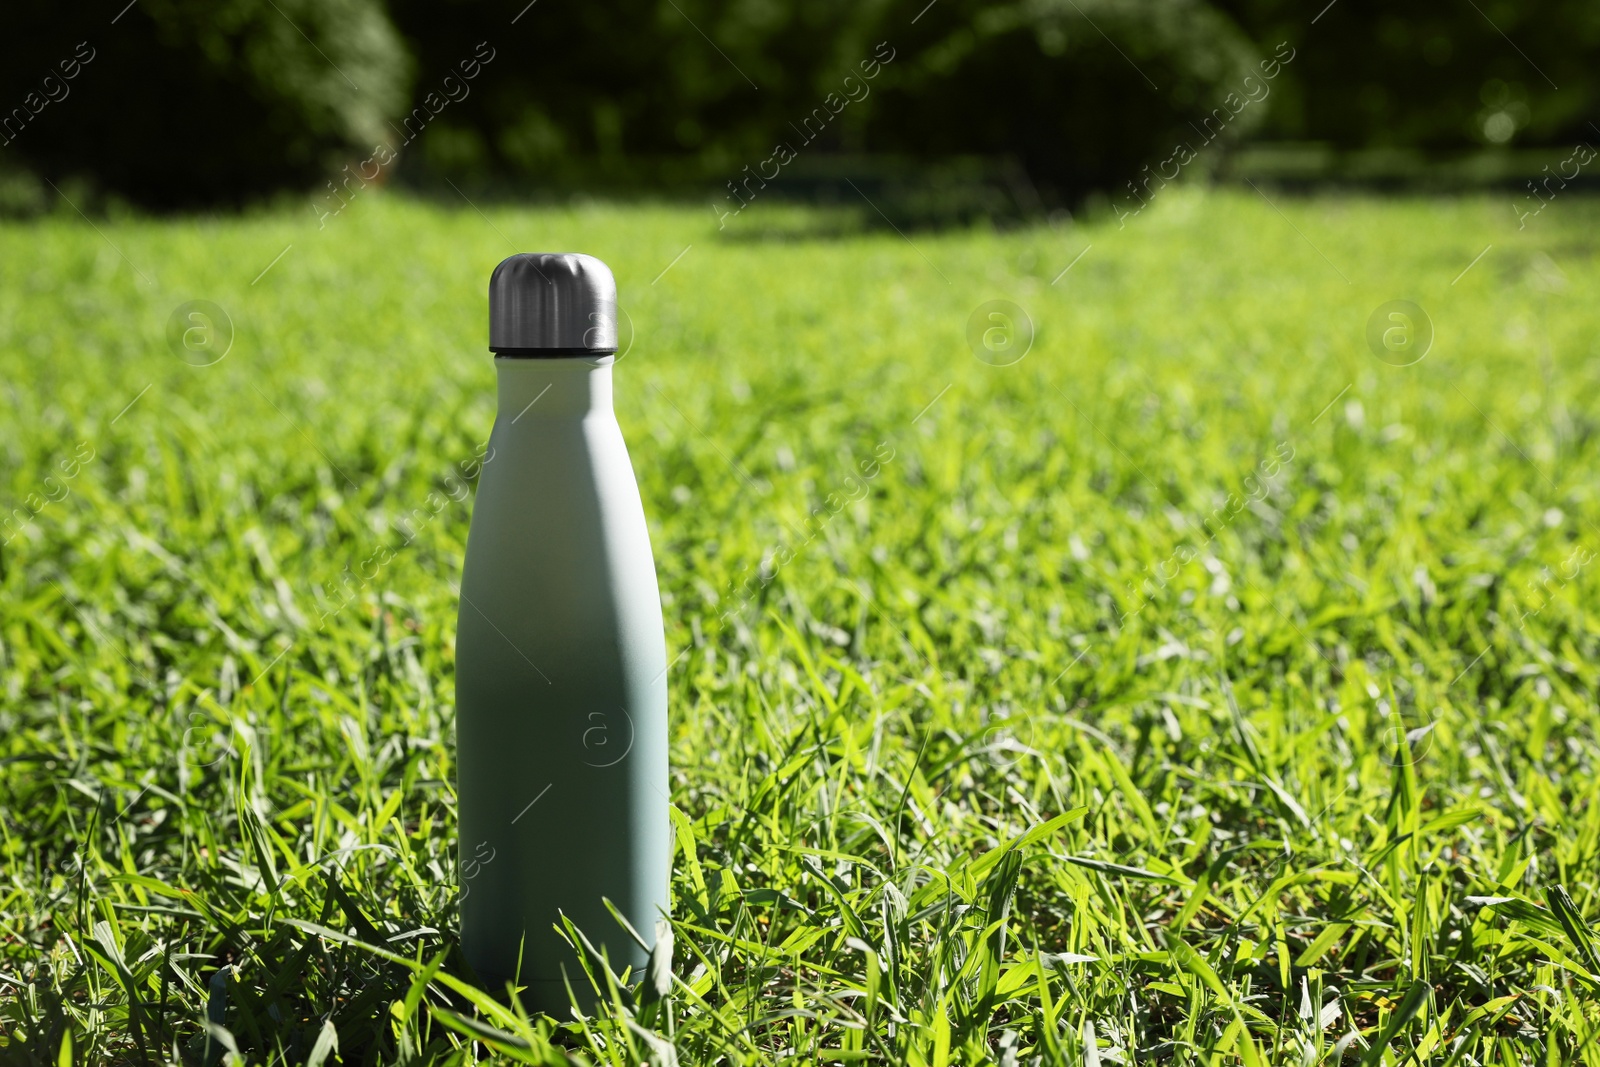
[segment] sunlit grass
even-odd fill
[[[1500,199],[1407,202],[1171,190],[1136,220],[1018,231],[805,238],[803,215],[752,210],[722,233],[704,210],[590,205],[534,211],[427,206],[373,193],[319,230],[309,213],[194,222],[56,220],[0,227],[0,502],[12,519],[0,537],[0,1062],[73,1063],[318,1062],[364,1063],[581,1062],[780,1063],[1598,1063],[1596,734],[1600,298],[1595,205],[1572,197],[1521,231]],[[602,1018],[531,1019],[472,990],[456,948],[452,657],[457,584],[470,509],[451,481],[482,449],[495,409],[484,290],[494,263],[515,250],[586,250],[612,265],[637,339],[616,370],[617,401],[650,518],[668,628],[676,846],[670,986],[627,975]],[[1397,298],[1422,305],[1436,332],[1425,360],[1396,368],[1367,349],[1367,317]],[[1037,335],[1022,361],[994,367],[968,349],[968,316],[992,298],[1025,308]],[[167,348],[168,316],[195,298],[226,309],[233,346],[214,366],[190,366]]]

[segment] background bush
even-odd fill
[[[1339,0],[1311,25],[1322,5],[1277,0],[1215,0],[1259,40],[1291,39],[1302,53],[1289,71],[1262,134],[1274,138],[1323,141],[1339,148],[1403,147],[1439,151],[1506,145],[1557,146],[1579,137],[1600,144],[1600,133],[1589,122],[1600,121],[1600,6],[1588,0],[1538,0],[1528,3],[1488,0],[1442,5],[1410,0]]]
[[[55,6],[28,0],[12,13],[0,51],[0,107],[20,108],[81,41],[96,52],[65,98],[30,116],[0,157],[55,180],[79,174],[147,206],[166,207],[245,201],[282,188],[305,188],[383,144],[403,149],[402,173],[415,182],[494,184],[520,193],[536,188],[717,190],[769,155],[883,41],[894,55],[863,100],[850,104],[783,174],[793,188],[842,172],[860,181],[890,156],[916,166],[961,156],[1004,171],[1030,203],[1073,202],[1095,188],[1119,193],[1197,132],[1264,55],[1292,54],[1263,102],[1240,111],[1219,140],[1318,141],[1336,149],[1405,148],[1431,153],[1600,140],[1600,7],[1577,0],[1435,6],[1343,0],[1320,10],[1287,0],[1024,0],[1007,3],[910,0],[613,0],[596,6],[522,1],[312,0],[143,0],[131,7]],[[488,56],[465,82],[460,65]],[[1221,154],[1207,149],[1203,170]]]
[[[0,152],[53,179],[80,173],[133,200],[158,208],[238,202],[285,187],[309,186],[357,152],[365,158],[407,101],[411,65],[404,45],[377,0],[141,0],[120,13],[122,2],[109,6],[27,1],[7,6],[7,32],[0,36],[0,107],[15,109],[85,41],[94,56],[68,84],[68,95],[41,108]]]
[[[760,0],[717,2],[625,0],[605,8],[531,8],[513,29],[517,59],[485,70],[471,98],[441,117],[422,154],[425,167],[453,174],[486,170],[527,179],[698,180],[719,188],[786,142],[800,151],[799,173],[816,172],[819,156],[871,153],[940,158],[973,155],[1018,159],[1044,193],[1073,195],[1129,177],[1145,162],[1154,162],[1249,72],[1255,57],[1251,43],[1230,19],[1198,0],[1083,1],[1031,0],[1001,5],[945,0],[924,11],[926,0],[801,4]],[[480,37],[497,38],[482,26],[507,26],[523,2],[459,3],[443,9],[415,0],[392,3],[400,28],[419,50],[419,93],[440,83]],[[871,82],[869,96],[844,108],[823,135],[806,144],[796,128],[882,45],[894,56]],[[1253,115],[1230,127],[1230,137],[1258,119]]]
[[[1092,189],[1118,186],[1169,157],[1180,140],[1200,151],[1214,133],[1202,133],[1203,123],[1231,91],[1243,95],[1242,81],[1256,71],[1257,51],[1232,21],[1200,0],[1031,0],[999,5],[959,0],[934,7],[917,25],[868,120],[866,142],[873,149],[923,155],[1015,156],[1048,200],[1073,199]],[[1209,127],[1229,143],[1258,122],[1264,109],[1250,104]],[[904,21],[927,1],[912,0]],[[884,19],[880,31],[887,36],[895,19]]]

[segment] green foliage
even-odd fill
[[[1340,148],[1411,148],[1437,151],[1510,145],[1558,145],[1573,139],[1600,142],[1600,132],[1590,125],[1600,107],[1600,8],[1583,0],[1536,0],[1528,3],[1482,0],[1456,6],[1406,1],[1339,0],[1312,23],[1306,5],[1278,0],[1218,0],[1218,4],[1261,40],[1290,39],[1303,55],[1288,73],[1265,132],[1277,138],[1323,141]]]
[[[1278,201],[1171,188],[1127,226],[809,239],[797,214],[782,241],[728,240],[702,212],[636,208],[442,210],[369,191],[320,231],[302,213],[168,224],[62,218],[0,228],[1,522],[0,581],[0,1061],[8,1063],[762,1063],[1595,1064],[1600,905],[1595,521],[1597,373],[1595,203],[1566,197],[1521,232],[1501,201]],[[471,508],[449,492],[488,434],[495,403],[484,333],[487,271],[514,247],[584,248],[612,264],[638,337],[616,371],[618,408],[650,516],[669,631],[675,852],[672,957],[626,977],[585,961],[611,1006],[596,1018],[536,1019],[468,984],[456,949],[452,675],[456,583]],[[963,340],[973,307],[996,296],[1017,301],[1038,328],[1027,358],[1002,368],[974,360]],[[1374,360],[1363,338],[1371,309],[1404,295],[1433,316],[1434,351],[1407,368]],[[213,366],[191,366],[166,348],[167,317],[189,299],[213,300],[232,317],[233,347]]]
[[[910,33],[902,63],[888,70],[882,99],[868,122],[867,142],[876,149],[931,155],[974,154],[1016,156],[1045,196],[1057,201],[1140,179],[1142,165],[1154,166],[1185,141],[1198,154],[1212,142],[1230,144],[1260,121],[1265,107],[1246,104],[1246,94],[1266,84],[1256,66],[1255,48],[1236,27],[1202,0],[1029,0],[1003,5],[957,0],[936,6]],[[885,19],[880,32],[888,36],[892,20]],[[1231,92],[1235,106],[1223,106]]]
[[[882,0],[801,5],[767,0],[626,0],[600,7],[532,7],[515,0],[472,0],[443,8],[414,0],[393,0],[394,16],[419,56],[418,92],[437,86],[484,37],[513,59],[485,72],[472,97],[446,112],[407,163],[412,176],[513,176],[515,184],[713,186],[718,196],[786,142],[799,151],[779,186],[793,192],[857,198],[837,172],[858,180],[874,172],[856,156],[889,153],[922,161],[970,156],[1017,161],[1032,187],[1013,198],[1025,210],[1104,189],[1121,196],[1187,141],[1209,171],[1227,146],[1253,134],[1269,140],[1318,141],[1339,149],[1382,148],[1447,152],[1512,145],[1555,146],[1598,136],[1589,126],[1600,103],[1600,15],[1582,0],[1448,7],[1341,0],[1324,11],[1274,0],[1018,0],[997,4],[963,0]],[[882,42],[896,52],[863,99],[846,105],[815,142],[799,127]],[[1273,80],[1262,78],[1258,62],[1288,56]],[[1231,115],[1217,137],[1218,108]]]
[[[419,49],[419,91],[442,82],[481,37],[514,57],[483,72],[470,97],[449,111],[421,147],[426,168],[458,177],[489,168],[535,181],[733,181],[787,144],[800,159],[785,177],[814,172],[830,153],[890,153],[914,158],[999,157],[1017,160],[1046,199],[1057,200],[1135,177],[1141,164],[1160,160],[1179,136],[1197,139],[1194,128],[1253,70],[1254,48],[1236,26],[1201,0],[1140,0],[1138,4],[1028,0],[999,5],[964,0],[797,4],[758,0],[627,0],[618,7],[533,7],[509,26],[523,4],[502,0],[455,5],[444,12],[419,0],[395,0],[396,21]],[[1228,128],[1230,142],[1260,119],[1258,107]]]
[[[18,175],[30,169],[53,182],[79,177],[153,208],[243,203],[286,188],[305,189],[348,165],[399,153],[414,184],[471,183],[483,189],[705,192],[740,197],[732,185],[763,172],[790,196],[885,200],[894,219],[1033,213],[1101,191],[1133,196],[1185,146],[1206,173],[1243,137],[1318,143],[1335,148],[1443,152],[1511,146],[1564,147],[1600,135],[1600,13],[1585,0],[1439,5],[1342,0],[1314,13],[1284,0],[830,0],[614,0],[605,4],[530,4],[525,0],[218,0],[143,0],[117,13],[29,0],[9,11],[0,58],[0,189],[0,213],[37,211],[48,188]],[[94,56],[71,80],[60,77],[81,46]],[[884,179],[881,168],[897,166],[922,180]],[[783,147],[796,157],[775,168],[767,162]]]
[[[33,0],[7,9],[8,32],[0,41],[0,91],[7,107],[24,102],[50,76],[63,83],[61,61],[72,60],[81,41],[94,56],[17,131],[6,149],[50,179],[81,174],[124,196],[153,207],[237,202],[291,185],[307,186],[348,160],[367,158],[375,144],[390,137],[388,119],[400,112],[409,92],[409,60],[378,0],[141,0],[121,12]]]

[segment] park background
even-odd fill
[[[288,192],[348,193],[370,180],[447,193],[450,187],[518,196],[656,192],[732,210],[756,194],[859,203],[847,180],[885,189],[892,215],[929,221],[1038,214],[1100,197],[1148,195],[1151,169],[1170,181],[1180,168],[1160,165],[1184,142],[1200,157],[1182,173],[1445,187],[1549,178],[1575,142],[1593,139],[1600,92],[1600,12],[1581,0],[1480,6],[1340,0],[1314,10],[1287,0],[1041,0],[994,4],[957,0],[687,2],[635,0],[598,5],[354,0],[280,4],[273,0],[147,0],[108,14],[94,4],[13,4],[0,57],[5,208],[18,214],[60,207],[47,183],[82,182],[86,198],[161,210],[246,206]]]
[[[1600,1063],[1600,842],[1595,466],[1600,448],[1600,208],[1589,194],[1600,137],[1600,9],[1591,3],[818,2],[443,3],[270,0],[27,3],[6,10],[0,70],[0,1064],[340,1063],[1497,1064]],[[492,265],[515,251],[591,252],[615,270],[626,324],[615,400],[652,526],[671,660],[674,946],[644,975],[591,974],[611,1002],[599,1014],[535,1019],[474,987],[455,946],[455,907],[473,872],[457,862],[452,731],[456,583],[494,402],[485,289]]]

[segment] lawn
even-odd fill
[[[1135,218],[906,235],[763,204],[721,230],[703,207],[430,205],[374,190],[323,220],[286,208],[230,219],[52,218],[0,226],[0,537],[0,1062],[334,1064],[596,1063],[1600,1064],[1600,851],[1597,573],[1600,441],[1600,203],[1570,195],[1519,231],[1509,194],[1436,201],[1171,189]],[[494,418],[485,285],[496,261],[523,250],[586,250],[612,265],[635,338],[616,370],[617,404],[650,519],[667,625],[675,840],[671,977],[628,975],[601,1017],[532,1018],[470,986],[455,941],[454,631],[473,470]],[[969,316],[989,299],[1023,307],[1035,336],[1020,362],[968,344]],[[1425,358],[1368,346],[1368,318],[1394,299],[1424,307],[1434,334]],[[191,299],[225,309],[225,331],[169,345],[169,317]]]

